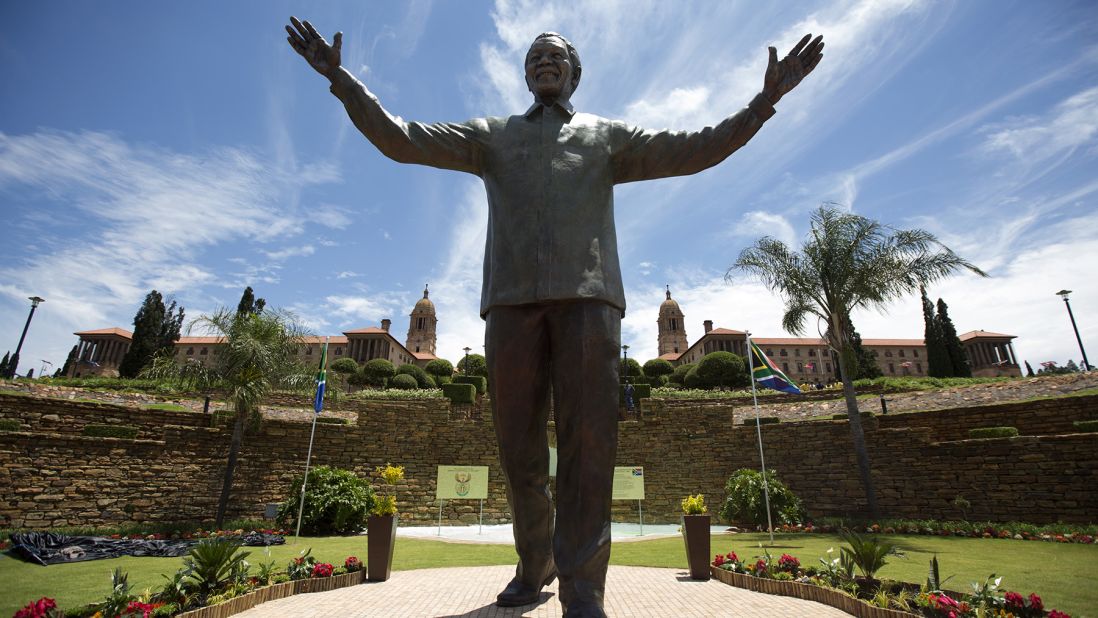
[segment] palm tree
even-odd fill
[[[222,344],[217,348],[212,366],[206,369],[198,363],[189,363],[179,366],[170,358],[160,357],[143,373],[143,377],[176,379],[184,386],[202,390],[217,388],[224,390],[233,409],[233,429],[223,483],[216,515],[216,524],[219,528],[223,522],[246,423],[260,418],[259,405],[274,388],[303,391],[312,386],[313,375],[310,369],[295,360],[303,340],[304,332],[292,314],[276,311],[242,312],[221,308],[212,314],[199,317],[189,325],[189,332],[197,327],[219,338]]]
[[[920,286],[943,278],[963,268],[981,276],[987,276],[983,271],[957,255],[928,232],[921,230],[896,230],[864,217],[826,205],[813,212],[809,236],[798,253],[772,237],[761,238],[744,250],[726,276],[730,281],[733,271],[744,271],[758,276],[767,287],[779,293],[786,303],[782,327],[793,335],[803,334],[806,317],[815,316],[827,323],[826,337],[829,346],[839,354],[839,366],[856,457],[870,516],[876,518],[879,514],[853,383],[855,360],[848,330],[850,313],[855,309],[877,307],[917,290]]]

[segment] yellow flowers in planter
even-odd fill
[[[707,508],[704,501],[704,494],[699,494],[695,496],[688,496],[683,499],[681,503],[683,513],[687,515],[695,515],[707,513]]]
[[[375,469],[375,473],[387,487],[391,488],[404,478],[405,469],[404,466],[394,466],[389,463],[384,466],[379,466]],[[396,500],[396,496],[391,494],[378,495],[374,506],[371,512],[377,516],[389,516],[397,514]]]

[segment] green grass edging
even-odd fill
[[[1080,432],[1098,432],[1098,419],[1094,420],[1088,420],[1076,421],[1073,423],[1075,428]]]
[[[997,438],[1002,438],[1017,437],[1019,433],[1018,429],[1014,427],[1005,426],[1001,427],[989,427],[970,429],[968,433],[969,438],[974,439]]]
[[[138,433],[138,428],[133,426],[115,425],[88,424],[82,430],[82,435],[92,437],[102,437],[128,439],[135,439]]]
[[[750,426],[770,424],[775,424],[780,422],[780,417],[764,416],[757,419],[753,417],[743,419],[742,424],[745,425]]]
[[[19,431],[21,426],[20,422],[16,419],[0,419],[0,431]]]

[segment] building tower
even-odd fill
[[[658,323],[658,352],[660,356],[671,353],[678,354],[685,353],[688,348],[687,337],[684,326],[684,315],[677,302],[672,299],[668,286],[666,293],[666,300],[660,305]]]
[[[436,349],[436,338],[437,320],[435,308],[429,297],[428,288],[426,284],[422,297],[415,305],[410,315],[409,327],[406,344],[407,349],[414,353],[428,353],[434,356]]]

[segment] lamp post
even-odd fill
[[[623,371],[626,384],[629,382],[629,377],[628,372],[629,370],[627,353],[630,346],[626,344],[622,344],[623,356]]]
[[[467,377],[469,374],[468,359],[470,350],[472,348],[468,347],[463,348],[465,353],[464,362],[464,373]]]
[[[10,369],[4,377],[9,378],[13,378],[17,370],[21,348],[23,344],[36,308],[44,299],[36,296],[28,297],[32,304],[30,311],[15,352],[10,359],[9,364]]]
[[[1062,297],[1068,312],[1079,347],[1082,355],[1083,367],[1084,371],[1089,371],[1090,367],[1080,335],[1073,315],[1068,296],[1073,291],[1064,289],[1055,294]]]

